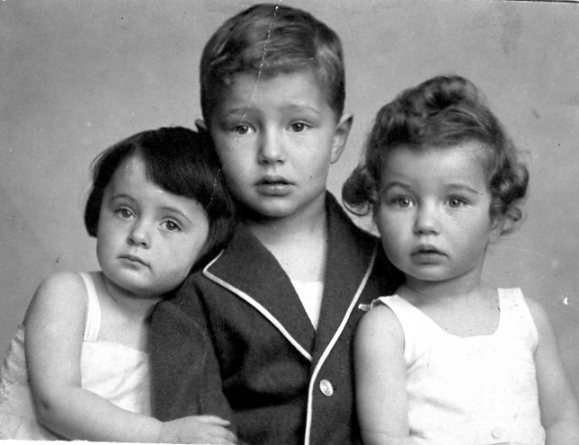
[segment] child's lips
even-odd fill
[[[411,256],[416,259],[422,262],[426,262],[436,260],[442,257],[446,256],[446,254],[440,250],[432,246],[421,246],[411,252]]]
[[[256,184],[257,189],[262,193],[266,195],[277,196],[282,196],[288,194],[293,184],[289,181],[283,177],[279,176],[266,176],[257,181]]]
[[[143,260],[139,257],[134,255],[129,254],[125,254],[120,256],[120,258],[127,261],[131,263],[135,263],[140,264],[144,266],[149,267],[149,265]]]
[[[279,184],[289,185],[290,183],[291,182],[284,177],[279,175],[268,175],[261,177],[257,182],[258,185]]]

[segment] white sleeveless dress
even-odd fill
[[[499,289],[500,318],[497,330],[493,334],[468,337],[461,337],[449,334],[419,309],[398,296],[380,297],[372,303],[372,307],[383,304],[390,307],[399,320],[404,332],[405,344],[404,354],[407,367],[407,386],[410,434],[418,445],[471,445],[510,444],[545,445],[545,434],[541,425],[535,367],[533,355],[538,341],[538,333],[531,314],[520,289]]]
[[[81,357],[81,375],[82,387],[101,396],[118,406],[129,411],[150,415],[150,391],[148,354],[144,352],[116,343],[98,340],[101,320],[101,310],[94,284],[90,274],[80,273],[88,294],[87,314]],[[24,348],[25,327],[21,324],[11,342],[9,353],[1,368],[0,391],[0,439],[43,440],[57,440],[62,438],[50,432],[36,421],[28,379]]]

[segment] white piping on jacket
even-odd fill
[[[305,435],[304,441],[304,445],[309,445],[311,432],[313,394],[315,382],[323,364],[329,355],[336,342],[343,331],[346,324],[369,278],[375,262],[376,254],[376,247],[374,249],[371,260],[367,270],[358,288],[338,329],[335,333],[327,347],[324,351],[316,365],[312,374],[308,390],[308,398]]]
[[[312,358],[311,354],[288,332],[278,319],[273,316],[269,311],[258,302],[247,294],[223,280],[214,275],[206,269],[219,257],[217,257],[203,270],[203,274],[212,281],[220,285],[248,303],[252,306],[277,328],[282,334],[306,359],[311,362]]]

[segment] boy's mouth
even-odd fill
[[[421,246],[415,249],[411,252],[411,256],[417,259],[422,260],[434,259],[439,257],[446,256],[444,252],[432,246]]]

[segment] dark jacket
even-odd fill
[[[306,444],[343,445],[359,442],[354,400],[352,339],[358,322],[363,313],[360,307],[381,295],[391,294],[400,282],[399,275],[385,259],[377,238],[357,228],[350,220],[332,196],[328,194],[327,204],[328,224],[328,247],[322,304],[318,327],[314,329],[289,279],[271,253],[243,226],[239,227],[227,249],[202,271],[189,277],[173,299],[160,303],[153,313],[151,349],[153,405],[154,414],[164,421],[193,414],[214,414],[231,419],[240,439],[249,444]]]

